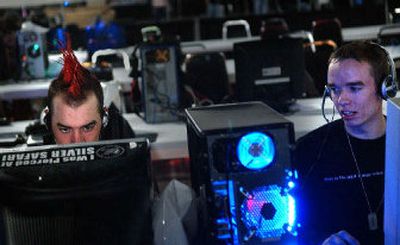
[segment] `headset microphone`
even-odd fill
[[[325,113],[325,105],[326,97],[329,96],[330,98],[331,90],[326,84],[325,87],[322,100],[321,109],[323,118],[325,119],[328,124],[329,122],[333,121],[335,113],[335,108],[332,109],[332,116],[331,120],[328,119]]]

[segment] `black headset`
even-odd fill
[[[380,45],[376,43],[371,42],[369,43],[377,47],[382,51],[385,53],[390,72],[387,76],[380,81],[377,86],[377,90],[379,95],[382,99],[386,100],[389,98],[395,97],[398,90],[398,84],[397,80],[396,67],[394,62],[390,55],[386,49]],[[323,95],[324,97],[331,94],[330,88],[327,86],[325,86],[325,90]]]
[[[42,122],[46,125],[47,129],[51,131],[51,114],[50,110],[48,106],[46,106],[44,110],[43,108],[42,115]],[[109,118],[109,114],[107,108],[104,106],[103,105],[101,114],[102,120],[102,129],[106,128],[107,124],[108,126]]]
[[[379,94],[380,95],[382,99],[386,100],[389,98],[395,97],[398,90],[396,67],[394,62],[390,55],[386,49],[380,45],[375,43],[371,44],[375,45],[381,49],[386,55],[387,61],[389,65],[389,67],[390,73],[378,84],[378,88]]]
[[[386,49],[380,45],[376,43],[371,42],[369,43],[377,47],[382,51],[384,52],[386,57],[389,68],[390,73],[381,80],[377,85],[377,90],[380,97],[384,100],[395,97],[398,90],[398,84],[397,80],[396,67],[394,62],[390,55]],[[327,122],[331,121],[326,117],[324,108],[325,106],[325,101],[327,96],[330,96],[331,92],[331,89],[327,86],[325,86],[325,90],[324,90],[321,108],[322,108],[322,114],[324,118]]]

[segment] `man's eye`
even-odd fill
[[[351,86],[350,89],[351,92],[357,92],[361,90],[363,88],[359,86]]]
[[[70,131],[70,129],[69,128],[59,127],[59,131],[63,133],[69,133]]]
[[[336,94],[340,91],[339,90],[337,87],[331,86],[333,87],[329,87],[330,92],[334,94]]]
[[[92,130],[93,130],[93,129],[95,126],[95,124],[91,124],[83,126],[83,131],[88,132]]]

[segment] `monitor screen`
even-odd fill
[[[236,96],[239,101],[263,101],[279,112],[288,112],[295,99],[303,96],[304,88],[304,78],[305,72],[304,53],[302,45],[302,39],[292,38],[282,38],[280,39],[270,39],[255,41],[236,43],[234,45],[235,73],[236,77]]]
[[[150,187],[151,189],[149,143],[147,139],[135,139],[114,140],[66,145],[51,145],[22,148],[4,149],[0,150],[0,204],[3,214],[3,225],[1,233],[6,235],[1,244],[33,244],[31,241],[38,241],[34,244],[151,244]],[[59,243],[62,239],[66,243]]]

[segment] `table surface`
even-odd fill
[[[158,134],[157,140],[151,146],[152,159],[155,160],[181,158],[188,157],[187,136],[186,126],[185,122],[175,122],[169,123],[149,124],[145,123],[141,118],[134,114],[124,114],[125,117],[133,129],[138,130],[157,132]],[[298,111],[290,115],[285,116],[286,118],[294,123],[295,133],[296,139],[304,135],[314,129],[325,124],[326,122],[321,113],[321,98],[313,98],[311,99],[302,99],[297,101],[295,106]],[[328,99],[325,106],[326,115],[330,118],[332,114],[333,103]]]

